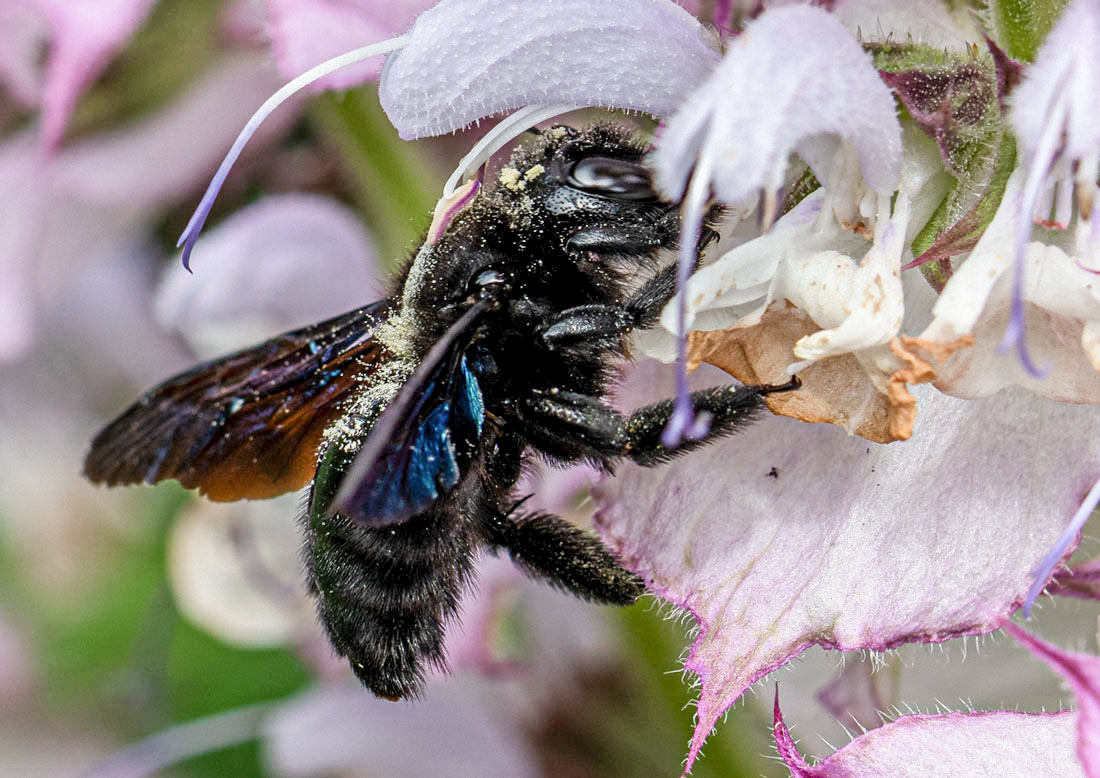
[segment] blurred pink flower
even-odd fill
[[[156,0],[0,0],[0,77],[19,100],[39,106],[42,120],[42,148],[51,153],[61,141],[69,118],[81,93],[124,46],[146,18]],[[48,46],[42,74],[35,73],[40,47],[43,42]]]
[[[25,355],[34,343],[38,308],[73,282],[73,263],[93,264],[141,238],[164,209],[202,183],[252,109],[276,84],[278,79],[258,55],[228,55],[199,78],[191,88],[159,112],[132,125],[96,134],[64,147],[47,158],[36,153],[37,138],[30,130],[0,141],[0,194],[9,205],[0,216],[0,270],[5,280],[0,286],[0,361],[9,361]],[[286,115],[263,129],[267,138],[278,134],[293,117]]]
[[[314,66],[345,52],[370,43],[385,40],[406,31],[421,12],[434,5],[435,0],[404,0],[400,2],[380,3],[375,0],[264,0],[269,18],[269,34],[279,70],[288,79],[298,76]],[[314,88],[348,88],[376,78],[381,69],[380,60],[369,60],[340,70],[316,82]]]

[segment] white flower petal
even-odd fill
[[[780,185],[789,153],[801,142],[819,134],[838,135],[851,143],[859,153],[864,178],[872,189],[884,193],[893,189],[898,181],[901,140],[893,97],[857,41],[827,12],[810,6],[791,6],[766,11],[733,41],[728,54],[698,95],[679,111],[662,134],[654,158],[660,186],[675,199],[682,195],[695,159],[711,160],[715,193],[722,200],[733,204],[763,188],[774,189]],[[700,123],[700,113],[709,117],[705,132]]]
[[[854,351],[884,346],[897,335],[904,317],[903,290],[900,277],[900,258],[908,220],[908,196],[900,193],[896,199],[893,216],[882,226],[882,233],[857,267],[844,264],[844,258],[835,258],[825,265],[839,269],[840,278],[835,280],[825,277],[807,283],[804,275],[797,272],[799,263],[789,262],[782,277],[789,283],[781,283],[782,295],[810,314],[818,324],[829,328],[800,340],[793,351],[798,358],[815,360]],[[842,312],[840,321],[828,321],[822,309],[839,305]],[[808,299],[819,298],[823,289],[836,285],[837,293],[825,295],[824,304],[815,305]],[[790,289],[790,279],[803,286],[798,290]],[[884,197],[881,205],[886,208],[887,201]]]
[[[1002,203],[978,243],[965,260],[954,272],[932,309],[934,320],[920,337],[933,341],[946,343],[972,332],[996,282],[1011,265],[1014,249],[1017,207],[1026,172],[1017,168],[1007,183]]]
[[[531,104],[590,105],[638,110],[657,116],[669,115],[712,69],[719,57],[708,43],[706,30],[689,14],[669,0],[620,0],[614,3],[585,0],[445,0],[418,18],[405,48],[387,59],[380,83],[381,104],[405,140],[458,130],[484,117]]]
[[[291,494],[273,501],[220,504],[205,501],[193,503],[173,525],[168,542],[168,573],[175,599],[182,613],[196,625],[231,645],[253,648],[268,648],[282,645],[298,634],[314,628],[314,609],[300,582],[298,552],[300,542],[294,517],[299,496]]]
[[[863,40],[877,41],[887,39],[897,42],[903,41],[966,52],[973,42],[981,40],[982,32],[968,8],[954,6],[941,0],[910,0],[900,3],[895,0],[835,0],[830,7],[835,16],[854,34],[860,34]]]
[[[712,324],[704,327],[697,317],[702,313],[744,304],[750,300],[764,298],[780,266],[818,252],[845,249],[858,256],[867,250],[867,241],[841,229],[831,219],[819,228],[815,222],[828,195],[820,189],[806,198],[776,222],[773,228],[759,237],[741,244],[692,275],[685,288],[687,323],[689,329],[716,329]],[[665,330],[675,334],[678,295],[664,308],[660,322]],[[751,290],[759,290],[755,298],[748,296]],[[850,267],[853,263],[845,257],[845,261]]]

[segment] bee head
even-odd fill
[[[644,161],[648,148],[622,127],[609,124],[597,124],[579,131],[562,125],[541,132],[534,142],[518,149],[498,175],[496,188],[490,198],[490,206],[500,210],[518,240],[548,249],[556,249],[572,259],[591,256],[639,258],[673,242],[679,229],[675,204],[662,200],[654,188],[651,171]]]

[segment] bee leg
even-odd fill
[[[677,291],[678,279],[678,267],[676,262],[663,267],[639,288],[635,290],[626,304],[626,308],[634,320],[633,327],[640,329],[647,329],[655,326],[665,305],[671,300]],[[698,249],[693,269],[698,269],[702,258],[702,253],[708,244],[718,239],[718,232],[705,226],[699,240]]]
[[[674,401],[669,399],[646,406],[625,417],[605,405],[597,398],[570,392],[538,392],[525,403],[528,438],[538,447],[552,456],[574,460],[586,458],[611,466],[619,459],[626,457],[643,466],[655,466],[747,426],[762,414],[764,407],[763,397],[770,393],[797,389],[800,383],[796,378],[782,386],[722,386],[692,392],[691,401],[696,411],[706,413],[709,418],[709,429],[700,439],[683,441],[679,446],[669,450],[661,443],[661,434],[673,413]]]
[[[607,604],[631,605],[645,590],[645,585],[638,576],[622,568],[614,556],[593,533],[587,532],[552,514],[536,512],[518,516],[495,512],[481,521],[485,540],[493,551],[506,550],[514,563],[527,574],[586,600]]]
[[[765,409],[763,397],[771,393],[796,390],[801,384],[796,376],[791,381],[781,386],[722,386],[691,392],[690,399],[695,411],[707,414],[709,425],[706,433],[699,439],[685,440],[673,449],[666,448],[661,441],[661,435],[673,412],[674,400],[668,399],[640,408],[626,419],[626,436],[628,440],[623,454],[642,466],[655,466],[744,428],[760,417]]]
[[[626,436],[626,421],[623,416],[596,397],[567,391],[550,390],[536,392],[524,401],[521,409],[525,436],[536,448],[552,457],[565,461],[585,460],[607,464],[620,457],[628,440]]]
[[[589,304],[566,309],[550,318],[539,332],[540,337],[549,348],[556,350],[564,349],[580,344],[586,347],[598,347],[602,345],[609,349],[618,345],[620,337],[634,327],[634,316],[626,309],[613,305]]]
[[[663,308],[675,295],[677,284],[677,266],[673,264],[662,268],[648,281],[636,290],[624,306],[595,304],[578,306],[564,310],[551,317],[539,331],[540,338],[552,349],[563,349],[580,345],[609,348],[618,345],[620,337],[634,329],[645,329],[655,326]]]
[[[645,329],[655,326],[665,305],[670,301],[675,294],[677,286],[677,266],[672,264],[662,268],[648,281],[635,291],[625,306],[632,318],[636,328]]]

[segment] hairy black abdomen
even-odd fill
[[[421,693],[427,667],[445,668],[444,641],[445,626],[456,613],[459,598],[472,572],[473,541],[466,523],[440,505],[407,521],[376,529],[354,524],[342,515],[325,516],[338,483],[320,476],[344,468],[324,468],[334,463],[332,449],[322,463],[303,522],[305,541],[303,553],[309,588],[317,599],[319,616],[337,653],[347,658],[359,679],[377,696],[391,698],[414,697]]]

